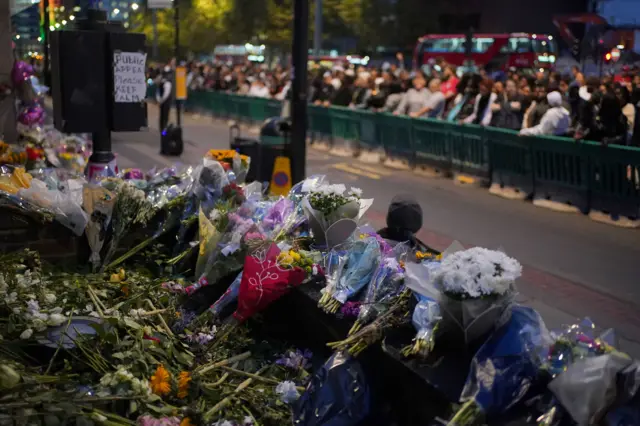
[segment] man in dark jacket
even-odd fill
[[[522,125],[523,116],[522,101],[522,96],[517,91],[516,83],[512,80],[507,80],[504,92],[500,94],[494,103],[491,107],[493,113],[492,117],[491,126],[514,130],[520,130]]]

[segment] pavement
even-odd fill
[[[366,218],[375,228],[384,226],[387,208],[393,196],[402,192],[414,194],[424,210],[424,226],[418,235],[421,240],[435,249],[444,250],[456,239],[464,245],[501,249],[524,264],[523,277],[518,281],[519,302],[532,306],[540,312],[550,329],[557,329],[566,324],[572,324],[585,317],[590,317],[599,329],[614,328],[620,340],[620,348],[636,358],[640,358],[640,230],[619,228],[595,222],[580,214],[551,211],[524,201],[509,200],[492,195],[486,189],[457,184],[453,180],[420,176],[410,171],[388,168],[380,164],[362,163],[350,157],[339,157],[311,148],[307,148],[307,174],[327,174],[330,180],[361,188],[366,197],[374,197],[375,201]],[[183,120],[185,151],[180,157],[160,156],[157,108],[150,106],[148,132],[113,133],[113,146],[120,168],[133,167],[148,169],[154,166],[167,166],[177,162],[197,164],[208,149],[229,148],[228,123],[205,116],[186,114]],[[246,137],[258,137],[255,133],[244,131]]]

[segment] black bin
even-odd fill
[[[257,180],[261,182],[270,182],[276,157],[287,155],[289,147],[290,121],[279,117],[275,117],[266,120],[261,129],[259,140],[241,138],[239,129],[237,125],[231,127],[231,140],[230,147],[241,154],[251,157],[250,169],[247,178],[247,182]]]

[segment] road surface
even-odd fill
[[[376,227],[384,226],[387,206],[396,193],[412,193],[424,210],[424,225],[418,237],[433,248],[444,250],[456,239],[465,245],[501,249],[524,264],[524,274],[518,285],[520,294],[518,301],[534,307],[541,313],[550,329],[558,329],[564,324],[576,323],[578,318],[589,317],[601,328],[614,327],[620,339],[621,348],[640,359],[640,231],[620,228],[594,222],[582,215],[550,211],[523,201],[506,200],[489,194],[486,189],[458,185],[451,180],[423,177],[408,171],[391,169],[378,164],[363,163],[350,158],[338,157],[313,149],[308,149],[307,174],[327,174],[330,180],[361,188],[366,197],[374,197],[375,201],[366,218]],[[156,109],[150,106],[149,119],[152,128],[146,133],[114,133],[113,149],[118,155],[119,167],[138,167],[144,169],[172,164],[178,161],[189,164],[197,164],[208,149],[229,147],[228,124],[206,116],[188,115],[183,120],[185,151],[179,159],[159,156],[159,139]]]

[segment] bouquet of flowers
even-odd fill
[[[352,188],[347,192],[346,187],[340,183],[333,185],[319,185],[312,188],[310,193],[303,199],[302,206],[307,217],[315,240],[319,245],[332,247],[345,241],[356,229],[358,220],[362,217],[371,204],[372,200],[360,200],[361,190],[357,188]]]
[[[448,424],[452,426],[475,425],[484,417],[497,416],[504,413],[521,401],[535,382],[543,360],[540,350],[549,346],[549,333],[539,314],[531,308],[520,306],[514,306],[510,308],[512,312],[508,322],[496,330],[478,351],[472,361],[468,377],[462,392],[461,399],[464,403]]]
[[[111,220],[115,199],[114,195],[106,189],[99,186],[89,185],[85,185],[83,192],[83,206],[89,217],[85,231],[91,252],[90,263],[92,262],[94,273],[101,264],[100,253],[106,238],[109,224]]]
[[[233,172],[234,176],[231,180],[240,183],[244,183],[250,167],[250,157],[240,154],[234,150],[218,150],[212,149],[206,153],[205,157],[215,160],[221,163],[227,173]]]
[[[465,346],[484,338],[495,328],[508,320],[509,310],[515,290],[515,281],[521,274],[522,268],[518,261],[500,252],[477,247],[446,255],[434,275],[433,282],[440,293],[439,303],[443,318],[439,326],[450,338],[463,342]]]
[[[378,242],[375,238],[357,239],[350,248],[345,268],[337,281],[330,281],[323,291],[323,295],[319,302],[319,306],[326,311],[330,313],[335,313],[347,300],[353,296],[369,283],[380,261],[380,248]]]
[[[121,238],[126,234],[132,225],[144,225],[150,219],[155,211],[147,200],[143,191],[136,189],[134,185],[129,182],[116,179],[107,179],[104,183],[107,188],[112,187],[116,198],[113,208],[112,225],[112,238],[101,269],[102,272],[109,263],[116,251]]]
[[[365,296],[360,307],[358,316],[356,321],[349,333],[350,335],[356,332],[363,326],[371,322],[382,313],[386,311],[395,297],[400,293],[404,279],[404,271],[397,259],[393,256],[383,257],[373,275],[367,288]]]

